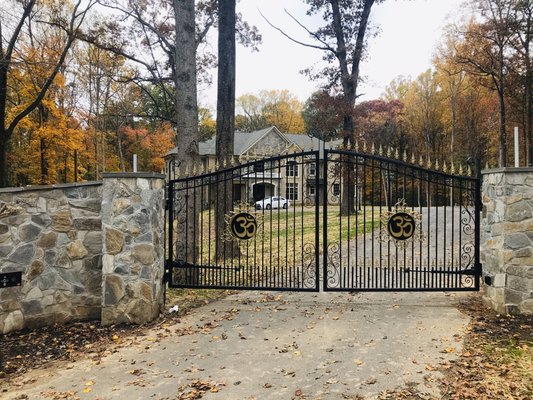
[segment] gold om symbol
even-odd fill
[[[415,227],[415,222],[414,218],[410,215],[406,213],[401,212],[395,214],[391,216],[388,222],[388,230],[390,235],[394,238],[398,240],[406,240],[410,238],[414,233]]]
[[[231,224],[231,228],[232,232],[238,239],[245,240],[251,239],[255,235],[257,227],[257,223],[255,219],[251,214],[245,213],[239,213],[232,219]]]

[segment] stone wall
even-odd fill
[[[164,176],[151,174],[105,174],[103,182],[19,188],[0,189],[0,273],[22,272],[22,286],[0,288],[0,332],[5,333],[15,330],[78,320],[101,320],[105,324],[124,323],[142,323],[157,317],[163,300],[164,244]]]
[[[503,168],[483,172],[483,211],[481,239],[481,258],[485,280],[484,298],[493,308],[502,313],[514,313],[533,314],[533,168]]]
[[[102,243],[100,210],[102,185],[98,183],[0,189],[0,273],[22,271],[23,282],[21,287],[0,288],[0,332],[6,333],[13,330],[73,320],[99,319],[101,313]]]
[[[108,174],[104,176],[102,216],[104,235],[103,280],[103,301],[102,324],[125,323],[144,323],[157,317],[163,304],[163,288],[162,284],[164,260],[164,214],[165,184],[164,175],[136,173],[138,174]]]

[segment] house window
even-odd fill
[[[315,163],[311,163],[310,165],[309,163],[309,176],[312,177],[316,176],[316,165]]]
[[[286,176],[292,176],[297,177],[298,175],[298,166],[296,162],[297,161],[287,161],[286,168]]]
[[[334,183],[333,186],[333,195],[335,196],[339,196],[340,194],[340,184],[336,183]]]
[[[265,163],[260,161],[253,164],[253,171],[256,172],[264,172],[265,167]]]
[[[298,184],[296,183],[287,183],[286,186],[286,195],[287,199],[294,201],[297,201],[298,199]]]
[[[310,185],[309,187],[308,185],[308,195],[313,196],[316,194],[316,187],[314,185]]]

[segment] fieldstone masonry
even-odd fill
[[[23,271],[22,287],[0,288],[0,332],[5,332],[65,321],[99,319],[101,310],[101,289],[102,273],[101,269],[102,249],[101,220],[101,183],[86,183],[74,185],[43,186],[35,188],[10,188],[0,190],[0,272]]]
[[[157,317],[163,304],[163,288],[162,284],[164,259],[164,203],[165,183],[163,175],[133,173],[135,174],[108,174],[104,176],[102,211],[103,235],[104,239],[102,324],[125,323],[144,323]]]
[[[77,320],[101,320],[107,324],[127,322],[142,323],[158,316],[163,297],[162,279],[164,264],[164,180],[162,175],[141,174],[109,174],[104,176],[103,184],[99,182],[20,188],[0,189],[0,273],[22,271],[22,287],[0,288],[0,332],[5,333],[16,330]]]
[[[481,245],[481,256],[485,281],[484,298],[497,311],[503,313],[514,313],[533,314],[533,168],[503,168],[483,171],[483,209]]]

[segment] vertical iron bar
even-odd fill
[[[328,289],[328,283],[327,279],[328,273],[328,227],[327,223],[328,203],[327,195],[328,189],[328,175],[329,151],[324,149],[323,176],[324,187],[323,194],[323,259],[323,263],[322,267],[323,271],[323,276],[322,278],[324,291]],[[318,281],[319,276],[318,274],[317,279]]]
[[[319,273],[320,275],[319,262],[320,252],[319,245],[320,237],[319,233],[320,229],[319,223],[320,224],[319,212],[320,208],[319,182],[320,168],[320,155],[319,150],[314,153],[315,173],[315,194],[314,198],[315,208],[315,243],[314,247],[315,251],[315,290],[319,292]],[[324,225],[322,228],[325,233],[327,227]]]
[[[475,214],[475,241],[474,245],[475,253],[475,261],[474,267],[475,277],[475,290],[479,292],[480,286],[481,265],[480,260],[480,214],[482,205],[481,201],[481,180],[478,176],[474,183],[475,196],[474,194]]]
[[[168,250],[167,248],[168,254],[167,265],[169,276],[168,275],[169,282],[172,286],[173,280],[173,268],[171,264],[175,259],[175,255],[173,242],[174,226],[174,182],[169,180],[168,187],[167,199],[168,203]]]

